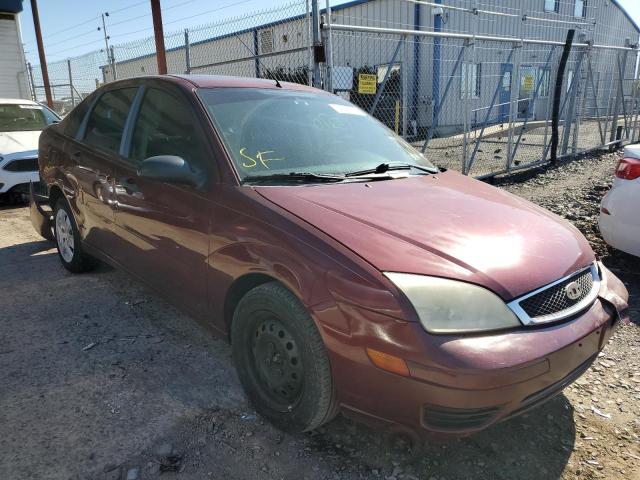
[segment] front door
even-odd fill
[[[203,313],[206,309],[206,263],[209,252],[209,236],[212,206],[205,191],[191,186],[172,184],[140,177],[136,171],[144,159],[160,155],[178,155],[203,176],[208,176],[206,162],[210,157],[190,107],[177,91],[172,93],[158,88],[148,88],[145,92],[131,135],[131,145],[124,161],[116,166],[114,176],[116,203],[116,228],[124,246],[116,258],[122,266],[195,314]]]
[[[501,63],[501,83],[499,92],[499,112],[497,121],[500,123],[504,123],[509,121],[509,117],[511,94],[513,64],[509,63]]]

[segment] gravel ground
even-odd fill
[[[550,209],[574,222],[587,236],[602,260],[626,282],[632,295],[631,316],[634,323],[620,328],[593,368],[565,392],[529,414],[501,423],[471,438],[447,441],[428,438],[417,443],[340,416],[314,434],[286,435],[262,421],[248,405],[233,371],[228,344],[205,334],[195,322],[122,273],[104,266],[87,275],[71,275],[61,267],[52,245],[38,238],[30,226],[27,208],[0,209],[0,479],[221,479],[234,478],[436,480],[463,478],[486,479],[596,478],[640,479],[640,261],[609,248],[601,240],[596,226],[599,200],[609,186],[617,154],[602,154],[551,169],[538,170],[495,181],[499,186]]]

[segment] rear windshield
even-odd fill
[[[43,107],[37,105],[23,104],[0,104],[0,131],[6,132],[25,131],[37,131],[42,130],[50,124],[58,120],[50,111],[45,112]]]
[[[198,91],[223,139],[241,177],[294,172],[306,172],[318,174],[337,174],[373,168],[384,162],[400,162],[432,167],[428,161],[410,145],[373,117],[352,104],[335,96],[281,89],[225,88],[212,88]]]

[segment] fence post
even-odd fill
[[[578,107],[575,113],[575,124],[573,129],[572,146],[572,155],[575,155],[577,151],[578,140],[580,133],[582,118],[585,108],[587,97],[586,93],[588,88],[587,76],[589,72],[585,72],[585,81],[583,87],[580,82],[578,85],[579,94],[580,98],[578,102]],[[587,55],[587,59],[589,59],[591,55],[591,47],[590,42],[587,42],[589,46],[583,55]],[[578,70],[581,74],[581,79],[584,68],[582,65]]]
[[[511,86],[509,94],[509,119],[508,136],[506,154],[506,162],[505,169],[510,172],[511,164],[511,160],[513,157],[513,149],[514,145],[513,140],[515,125],[517,119],[519,106],[520,78],[520,70],[522,53],[524,46],[521,40],[517,48],[516,58],[513,64],[511,76]]]
[[[312,20],[310,4],[310,0],[306,0],[306,9],[307,31],[307,43],[308,65],[307,78],[308,76],[308,85],[313,87],[313,73],[314,67],[312,33]]]
[[[312,27],[314,51],[313,58],[313,70],[312,83],[314,87],[319,88],[321,87],[320,65],[317,57],[316,48],[321,47],[320,22],[318,4],[318,0],[312,0]]]
[[[37,96],[36,89],[33,76],[33,71],[32,66],[30,62],[27,62],[29,77],[30,84],[33,100],[37,102]]]
[[[68,73],[70,92],[71,97],[72,107],[75,107],[75,100],[73,82],[72,76],[71,61],[70,59],[67,59]]]
[[[572,45],[573,40],[575,33],[575,29],[569,29],[567,35],[564,47],[558,68],[554,90],[552,118],[552,135],[550,147],[551,149],[551,157],[550,162],[554,165],[557,161],[557,151],[559,139],[558,136],[558,128],[560,109],[560,99],[562,95],[562,89],[566,64]],[[544,156],[546,159],[546,152]]]
[[[623,60],[620,59],[620,53],[617,54],[616,62],[617,70],[617,91],[614,106],[610,137],[610,142],[617,140],[617,131],[618,119],[621,102],[624,102],[623,78],[626,65],[628,51],[624,51],[623,56]]]
[[[408,62],[407,39],[406,35],[403,35],[402,39],[403,45],[403,57],[401,70],[402,76],[402,137],[405,138],[407,137],[407,99],[408,77]]]
[[[185,28],[184,32],[185,52],[185,72],[186,74],[190,74],[191,70],[190,53],[190,49],[189,30]]]
[[[598,104],[599,84],[599,78],[598,81],[598,85],[595,84],[594,79],[592,64],[592,52],[590,52],[588,58],[587,69],[588,83],[591,87],[594,99],[595,116],[597,120],[601,144],[604,145],[606,142],[605,130],[602,127],[602,121],[600,111]]]
[[[561,151],[561,155],[565,156],[567,153],[572,127],[576,121],[576,101],[579,94],[578,90],[580,81],[582,61],[585,53],[585,49],[580,49],[573,74],[572,82],[569,88],[569,106],[567,110],[564,122],[563,137]]]
[[[326,32],[326,40],[327,38],[326,47],[327,81],[326,90],[333,93],[333,55],[332,42],[331,19],[331,11],[330,0],[326,0],[326,6],[325,10],[326,14],[326,23],[327,27]]]
[[[110,46],[111,66],[112,73],[112,77],[113,81],[117,80],[116,62],[115,61],[114,47]]]

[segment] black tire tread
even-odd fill
[[[246,309],[259,305],[272,303],[291,313],[288,319],[304,339],[314,360],[315,381],[318,386],[318,393],[314,411],[301,428],[285,429],[296,431],[309,431],[315,429],[334,418],[338,412],[339,406],[332,378],[330,360],[323,341],[317,327],[305,308],[293,293],[276,281],[260,285],[249,291],[240,301],[235,311],[231,328],[231,335],[232,341],[240,338],[242,326],[242,316]]]

